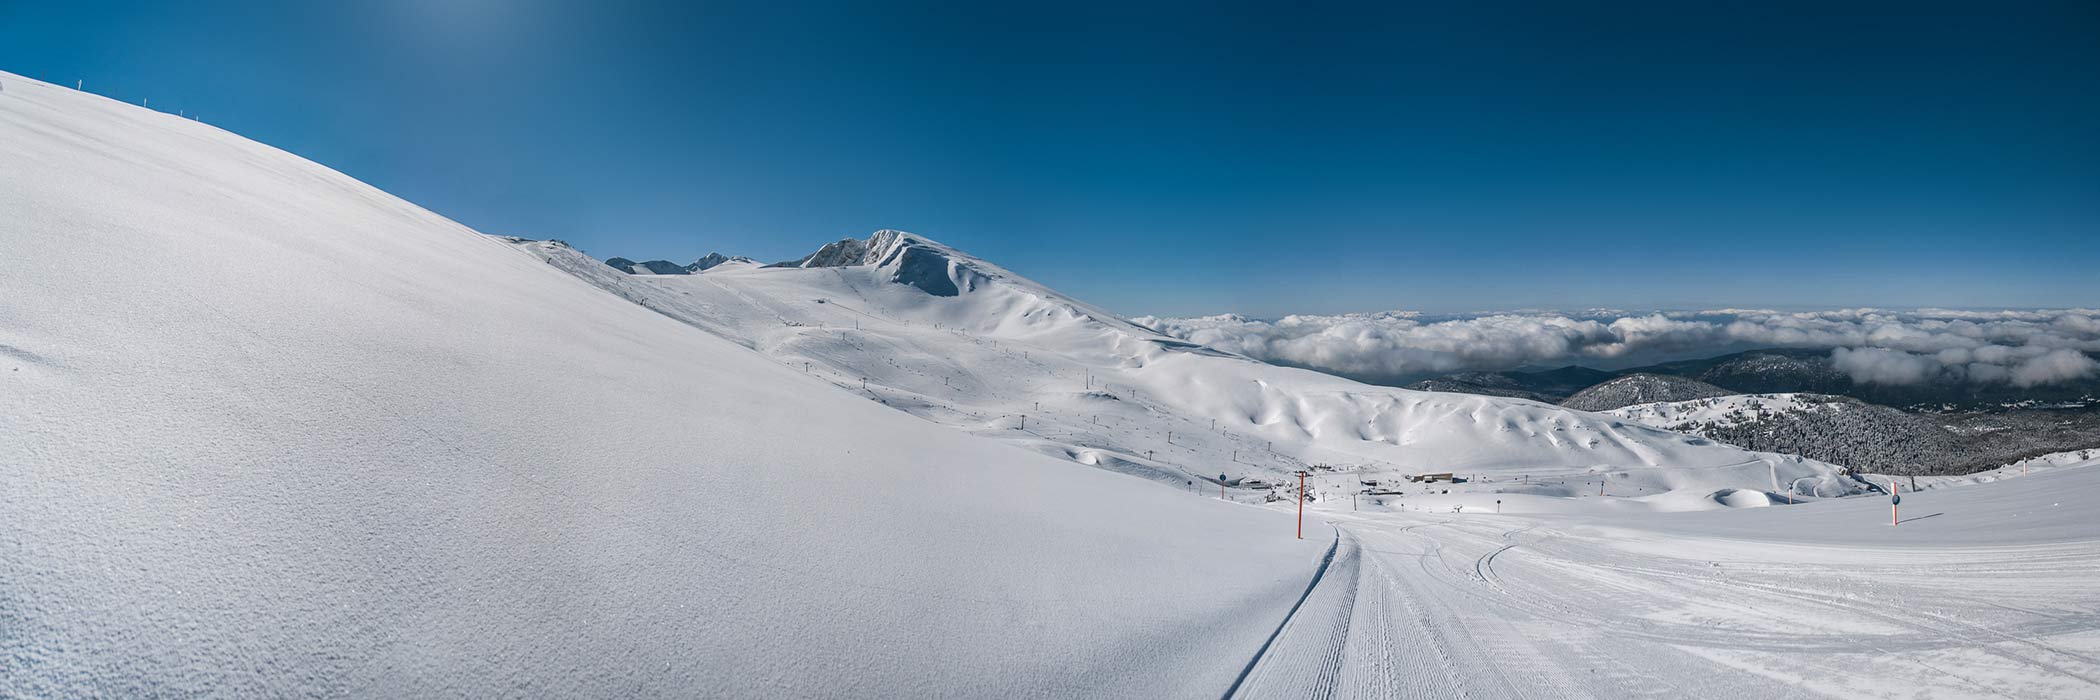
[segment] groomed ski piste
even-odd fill
[[[1383,389],[1180,344],[923,237],[884,233],[817,266],[632,277],[560,246],[487,237],[323,167],[209,126],[0,72],[0,505],[0,697],[174,696],[1305,697],[2088,697],[2100,692],[2099,459],[2071,452],[1964,478],[1909,485],[1530,402]],[[1313,473],[1303,541],[1277,485],[1301,468]],[[1438,471],[1465,481],[1415,484],[1403,476]],[[1891,526],[1890,487],[1907,489]]]

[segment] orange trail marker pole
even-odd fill
[[[1899,510],[1900,506],[1900,485],[1892,479],[1891,488],[1892,526],[1900,526]]]

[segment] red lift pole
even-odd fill
[[[1301,470],[1298,474],[1298,538],[1303,541],[1306,536],[1306,473]]]

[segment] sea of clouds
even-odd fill
[[[2001,383],[2030,388],[2100,375],[2100,364],[2084,353],[2100,351],[2100,309],[1974,311],[1941,309],[1895,310],[1873,309],[1797,312],[1750,309],[1711,310],[1632,313],[1614,310],[1432,316],[1404,311],[1333,315],[1294,315],[1272,320],[1223,315],[1189,318],[1140,317],[1133,320],[1180,338],[1259,359],[1360,377],[1401,377],[1557,363],[1622,364],[1633,358],[1711,356],[1753,347],[1830,348],[1833,365],[1858,382],[1893,385],[1945,382]]]

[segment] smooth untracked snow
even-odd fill
[[[1294,541],[1284,514],[1215,501],[982,440],[884,408],[590,286],[523,252],[306,160],[191,121],[0,73],[0,522],[0,697],[187,696],[1218,697],[1234,680],[1302,592],[1333,536]]]

